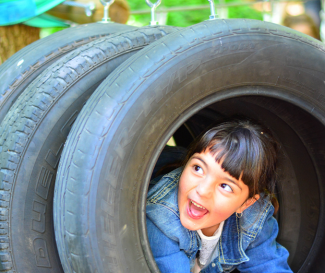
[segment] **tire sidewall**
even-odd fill
[[[125,61],[140,49],[128,50],[102,63],[98,66],[90,69],[76,82],[56,98],[54,103],[47,109],[24,145],[24,150],[21,156],[22,160],[16,171],[15,184],[11,201],[11,222],[16,224],[10,226],[13,257],[21,257],[19,259],[33,261],[30,263],[24,263],[14,260],[16,272],[33,272],[38,269],[44,272],[63,272],[57,250],[53,226],[53,199],[56,174],[59,161],[65,142],[74,122],[87,100],[102,81],[121,63]]]

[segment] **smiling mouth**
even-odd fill
[[[206,209],[206,208],[200,205],[192,200],[189,201],[195,206],[202,209]]]
[[[194,201],[190,199],[188,205],[187,212],[190,217],[194,219],[199,219],[201,218],[209,212],[207,209]]]

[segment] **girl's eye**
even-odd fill
[[[200,166],[196,165],[195,164],[194,169],[195,171],[200,174],[203,174],[203,170]]]
[[[229,192],[233,192],[232,188],[227,184],[223,184],[225,183],[221,184],[221,188],[222,188],[227,191]]]

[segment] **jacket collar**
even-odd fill
[[[223,229],[222,235],[219,242],[219,262],[222,264],[229,264],[233,265],[241,263],[249,260],[243,249],[242,244],[242,234],[241,230],[240,221],[234,214],[226,220]]]
[[[269,198],[263,198],[263,194],[261,198],[243,212],[242,218],[237,218],[235,213],[225,221],[225,222],[221,238],[219,244],[219,262],[222,264],[228,264],[235,265],[249,260],[243,249],[243,235],[245,235],[252,239],[256,237],[268,214],[268,212],[271,208],[271,203],[269,202]]]
[[[180,215],[178,207],[178,182],[183,168],[179,168],[166,175],[149,191],[147,198],[146,215],[167,237],[179,243],[179,247],[186,252],[188,256],[195,254],[199,247],[199,241],[196,232],[191,231],[182,226],[180,222]]]

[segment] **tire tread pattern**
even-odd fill
[[[10,207],[12,195],[15,185],[15,178],[19,170],[19,166],[23,158],[24,152],[28,145],[29,141],[46,114],[51,108],[69,88],[72,85],[77,82],[79,78],[86,74],[99,65],[117,57],[121,54],[140,49],[165,35],[176,30],[174,27],[163,26],[159,26],[126,31],[98,39],[79,48],[69,53],[48,68],[31,83],[28,87],[18,98],[5,117],[0,126],[0,239],[0,272],[16,272],[13,260],[9,226],[13,224],[10,223]]]
[[[13,55],[0,66],[0,82],[2,83],[0,87],[0,120],[2,120],[5,114],[9,109],[9,104],[10,99],[20,94],[23,90],[24,85],[25,85],[34,78],[33,74],[37,75],[36,71],[41,71],[51,63],[60,58],[64,55],[83,45],[102,37],[110,35],[116,31],[121,31],[133,28],[136,29],[136,27],[118,24],[111,24],[109,27],[102,24],[94,23],[93,24],[83,25],[76,27],[66,29],[39,40],[25,47]]]

